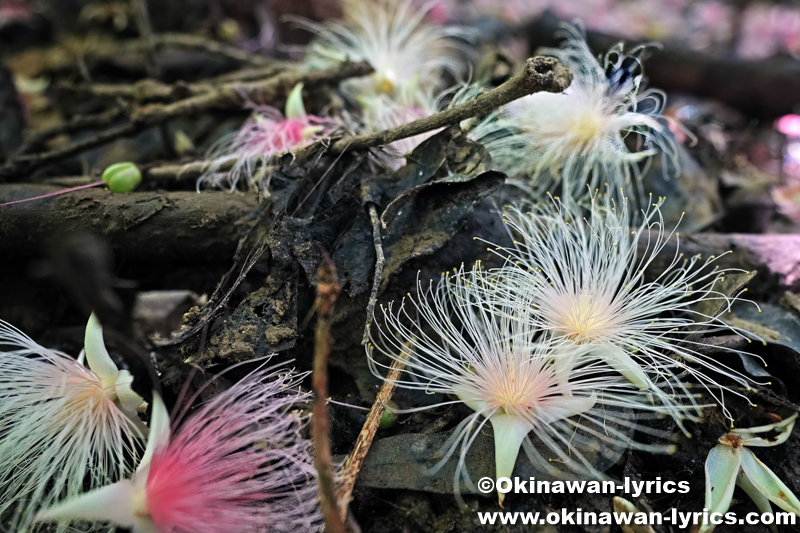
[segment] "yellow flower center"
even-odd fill
[[[560,306],[555,306],[555,330],[578,344],[588,343],[604,336],[613,324],[609,317],[613,315],[613,309],[610,309],[610,305],[602,299],[592,298],[588,295],[581,294],[562,301]]]
[[[568,135],[571,140],[571,148],[575,150],[580,150],[584,148],[594,139],[603,134],[605,122],[605,117],[597,113],[589,112],[576,114],[568,124],[567,129]]]

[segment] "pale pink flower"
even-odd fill
[[[11,325],[0,321],[0,514],[6,517],[13,531],[27,531],[36,511],[61,499],[74,497],[87,487],[94,488],[121,479],[132,471],[133,465],[143,446],[147,429],[135,413],[144,401],[131,388],[132,376],[125,370],[119,370],[103,346],[102,328],[93,314],[86,328],[85,356],[90,367],[64,353],[42,347]]]
[[[470,31],[462,27],[432,25],[426,17],[437,3],[414,0],[373,0],[369,2],[351,0],[343,2],[346,18],[342,21],[331,21],[321,24],[305,21],[304,25],[318,36],[307,49],[306,64],[313,68],[329,67],[344,61],[367,61],[375,71],[370,76],[344,81],[341,86],[346,94],[357,100],[368,96],[385,95],[398,99],[409,92],[409,87],[429,92],[441,90],[441,80],[447,75],[458,77],[466,71],[463,46],[459,41],[471,35]]]
[[[504,267],[496,270],[490,284],[495,298],[512,308],[530,307],[529,325],[582,348],[586,357],[601,361],[641,390],[650,392],[684,430],[684,420],[698,420],[707,405],[698,402],[692,383],[697,383],[720,404],[725,415],[731,417],[725,403],[726,395],[736,395],[749,402],[743,391],[755,385],[751,379],[735,369],[739,352],[731,348],[723,359],[705,354],[706,343],[694,337],[721,331],[743,335],[744,331],[728,326],[720,317],[738,298],[721,292],[720,285],[724,278],[744,271],[717,267],[714,257],[687,257],[677,248],[666,267],[653,273],[654,279],[645,278],[645,273],[664,252],[671,238],[680,234],[665,229],[659,203],[650,202],[641,212],[641,223],[633,224],[633,215],[626,199],[617,203],[607,196],[594,194],[589,205],[584,206],[550,197],[526,212],[508,208],[503,217],[515,235],[514,247],[498,247],[495,252],[509,259]],[[720,375],[736,385],[725,385]]]
[[[316,484],[309,441],[299,436],[307,420],[293,411],[299,403],[309,400],[309,395],[300,391],[297,385],[306,375],[293,373],[282,364],[258,369],[190,414],[182,423],[179,416],[170,431],[168,411],[160,397],[154,394],[151,434],[144,456],[133,477],[63,502],[39,513],[37,520],[66,522],[78,520],[107,521],[140,533],[219,533],[291,531],[316,531],[320,522],[316,504]]]

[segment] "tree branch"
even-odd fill
[[[389,144],[395,141],[458,123],[463,120],[488,113],[514,100],[538,91],[561,92],[567,88],[571,81],[569,70],[552,57],[534,57],[527,60],[522,72],[496,88],[482,94],[476,98],[427,117],[384,131],[340,139],[333,144],[330,151],[335,154],[350,150],[357,150]]]

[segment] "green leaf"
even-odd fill
[[[732,326],[741,328],[756,335],[748,335],[751,339],[761,340],[782,345],[800,353],[800,320],[791,312],[775,304],[763,303],[758,303],[758,308],[752,304],[737,305],[730,314],[725,314],[719,317]]]

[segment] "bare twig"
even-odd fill
[[[257,66],[269,66],[280,62],[273,59],[262,56],[257,54],[253,54],[239,48],[199,36],[190,34],[170,33],[154,35],[154,43],[157,48],[176,47],[203,50],[209,53],[229,58],[239,62]]]
[[[107,99],[114,99],[121,98],[139,103],[163,100],[174,100],[213,92],[218,85],[211,80],[190,84],[182,82],[171,84],[160,82],[154,79],[147,78],[132,84],[97,83],[74,85],[63,85],[58,88],[63,91],[74,94],[79,97],[86,97],[90,96]]]
[[[16,154],[18,157],[29,153],[40,148],[44,143],[53,138],[63,134],[69,134],[86,129],[103,127],[107,127],[115,120],[123,116],[123,110],[117,106],[98,114],[76,117],[69,121],[54,127],[39,131],[30,137],[19,149]]]
[[[327,533],[345,533],[344,524],[338,513],[330,443],[327,400],[327,367],[332,339],[330,333],[334,304],[340,291],[335,269],[330,257],[325,256],[319,271],[319,280],[315,305],[318,317],[315,338],[315,349],[313,367],[313,390],[314,394],[312,428],[312,433],[315,455],[315,467],[317,471],[321,507]]]
[[[347,150],[357,150],[389,144],[398,140],[415,136],[433,130],[455,124],[463,120],[487,113],[519,98],[538,91],[559,92],[565,90],[571,81],[569,70],[561,65],[554,58],[544,57],[534,57],[527,60],[522,72],[496,88],[480,95],[476,98],[427,117],[384,131],[340,139],[331,146],[331,153],[340,153]]]
[[[135,15],[138,30],[139,30],[141,41],[145,50],[145,54],[147,59],[146,64],[147,72],[148,76],[155,79],[159,79],[159,69],[156,60],[156,46],[149,15],[147,5],[145,0],[131,0],[133,11]]]
[[[374,438],[387,405],[393,394],[399,377],[404,368],[408,356],[405,353],[393,361],[386,379],[381,387],[354,446],[353,450],[346,459],[340,477],[339,500],[339,512],[342,519],[347,515],[347,509],[352,497],[352,492],[359,473]]]
[[[96,135],[48,152],[17,157],[0,169],[0,178],[25,175],[45,165],[57,162],[120,137],[134,134],[148,127],[162,124],[176,117],[199,113],[214,107],[228,107],[241,105],[249,99],[257,99],[266,103],[273,103],[285,97],[297,83],[304,83],[306,87],[311,88],[328,83],[337,83],[345,79],[369,74],[373,69],[365,62],[358,63],[345,63],[333,68],[309,72],[294,70],[260,81],[225,84],[209,92],[188,98],[169,104],[153,104],[139,108],[132,113],[129,123],[123,124],[101,132]]]
[[[257,54],[253,54],[234,46],[219,42],[209,38],[198,35],[179,33],[162,33],[153,35],[152,39],[154,47],[158,50],[170,48],[179,48],[197,50],[245,64],[258,67],[278,64],[282,62]],[[146,49],[146,45],[141,40],[137,39],[124,42],[112,47],[107,46],[90,51],[88,55],[92,57],[105,57],[127,53],[140,53]]]
[[[85,151],[102,145],[118,138],[134,134],[144,128],[132,123],[127,123],[110,128],[90,137],[85,138],[47,152],[16,157],[0,169],[0,178],[15,176],[26,176],[31,172],[47,164],[58,162]]]
[[[178,183],[195,180],[214,167],[221,172],[229,171],[240,159],[234,155],[221,161],[199,161],[182,164],[176,164],[160,165],[149,168],[143,169],[143,174],[148,180],[152,179],[161,183]]]
[[[253,81],[266,78],[283,71],[293,68],[296,64],[286,61],[277,61],[267,66],[243,69],[223,74],[214,78],[210,78],[207,82],[216,84],[241,81]]]
[[[372,69],[367,62],[359,63],[345,63],[333,68],[308,72],[293,70],[261,81],[229,83],[208,92],[170,104],[154,104],[140,108],[131,116],[134,122],[150,125],[157,124],[176,117],[192,114],[216,107],[238,106],[250,99],[257,99],[266,103],[276,102],[287,95],[296,84],[302,83],[310,89],[326,83],[337,83],[348,78],[361,76],[371,73]]]
[[[383,269],[385,265],[385,258],[382,245],[380,226],[380,220],[376,208],[374,204],[369,204],[369,214],[373,232],[373,243],[376,254],[376,259],[373,284],[367,306],[367,311],[366,322],[361,344],[366,344],[368,340],[368,334],[369,328],[374,320],[374,309],[377,302],[377,295],[381,282]]]
[[[198,161],[181,164],[159,165],[141,169],[148,183],[168,186],[183,185],[198,179],[209,171],[223,173],[230,170],[244,159],[234,156],[214,160]],[[252,157],[252,163],[255,171],[265,175],[278,167],[268,164],[263,157]]]
[[[144,102],[162,100],[173,100],[210,92],[222,85],[239,82],[263,81],[282,72],[292,70],[296,65],[289,62],[276,62],[268,66],[239,70],[194,83],[188,83],[181,81],[174,84],[168,84],[152,79],[144,79],[132,84],[105,83],[71,84],[62,84],[58,89],[81,97],[90,96],[109,99],[121,98],[138,102]]]

